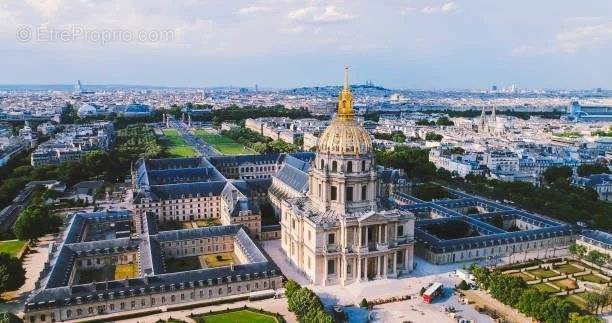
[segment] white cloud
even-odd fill
[[[457,9],[457,5],[453,2],[447,2],[449,3],[445,3],[441,8],[441,11],[445,13],[453,11]]]
[[[512,55],[540,55],[556,53],[575,53],[579,51],[597,47],[612,42],[612,23],[607,24],[591,25],[577,27],[566,31],[560,32],[551,40],[542,45],[523,45],[513,48]]]
[[[239,9],[238,13],[245,16],[262,13],[267,12],[271,10],[271,8],[263,6],[248,6]]]
[[[445,3],[440,6],[428,6],[421,8],[421,12],[425,14],[435,14],[440,13],[444,14],[449,13],[454,11],[459,7],[453,2],[449,2]]]
[[[608,24],[603,24],[579,27],[574,29],[557,34],[555,39],[559,50],[569,53],[573,53],[579,50],[593,47],[612,41],[612,23]]]
[[[50,17],[54,15],[59,9],[62,4],[62,0],[27,0],[26,3],[36,11],[40,14],[45,17]]]
[[[315,6],[302,8],[292,11],[288,13],[288,18],[293,21],[305,23],[331,23],[342,22],[354,19],[356,16],[346,13],[338,11],[334,5],[330,5],[325,7],[317,7]]]

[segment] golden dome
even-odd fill
[[[345,75],[344,86],[340,93],[338,107],[338,112],[335,118],[331,124],[323,133],[319,139],[317,145],[319,153],[345,155],[358,155],[371,154],[373,150],[370,137],[366,130],[354,120],[353,102],[352,95],[348,82],[348,66],[345,70]]]

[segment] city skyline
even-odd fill
[[[220,3],[184,2],[169,4],[148,1],[106,2],[48,0],[44,1],[7,1],[2,4],[0,31],[3,75],[0,84],[73,84],[79,78],[86,84],[123,84],[177,87],[252,86],[258,84],[260,88],[285,88],[334,85],[339,83],[337,75],[342,65],[351,65],[354,83],[361,84],[368,80],[387,88],[402,89],[478,89],[515,85],[519,88],[540,89],[573,89],[612,88],[609,76],[612,66],[605,54],[612,48],[612,6],[602,0],[579,5],[568,1],[532,4],[522,0],[509,3],[489,3],[484,1],[387,1],[380,3],[333,1],[267,1]],[[134,40],[141,32],[145,39]]]

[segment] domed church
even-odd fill
[[[280,215],[282,249],[291,263],[316,285],[348,284],[375,279],[396,278],[411,271],[413,267],[414,227],[414,217],[412,213],[397,209],[384,209],[389,196],[401,180],[398,170],[385,169],[375,165],[372,140],[366,130],[356,121],[353,106],[353,97],[349,84],[347,67],[343,87],[340,92],[337,113],[329,127],[323,132],[318,141],[316,154],[310,163],[289,156],[274,178],[269,191],[270,199]]]

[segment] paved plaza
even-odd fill
[[[421,322],[457,322],[444,313],[444,307],[454,307],[462,318],[475,320],[477,322],[492,322],[492,319],[477,312],[472,306],[460,304],[457,296],[453,294],[452,288],[462,280],[455,275],[455,269],[469,266],[469,264],[432,265],[415,256],[416,269],[406,278],[395,279],[377,280],[344,286],[337,285],[329,286],[318,286],[310,284],[307,278],[288,262],[281,249],[279,240],[263,241],[264,249],[277,264],[289,279],[293,279],[313,290],[319,295],[326,306],[339,305],[349,306],[356,305],[364,298],[368,300],[381,299],[399,296],[412,295],[413,299],[381,305],[376,305],[370,315],[371,322],[400,322],[404,321]],[[434,282],[439,282],[445,285],[445,296],[439,298],[430,304],[425,304],[419,296],[420,288]],[[350,320],[356,323],[363,320]]]

